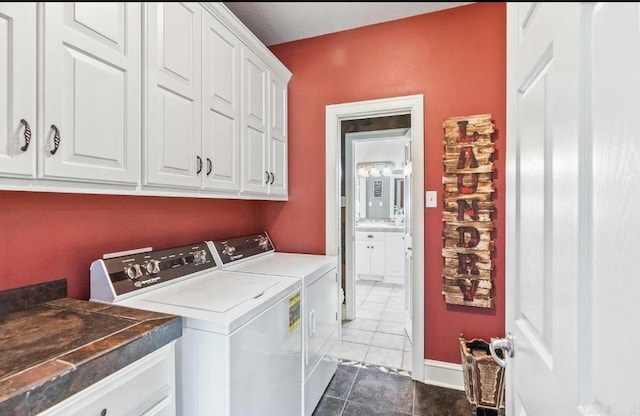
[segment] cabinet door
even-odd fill
[[[205,11],[203,21],[203,129],[202,133],[203,159],[205,161],[204,188],[214,190],[240,191],[239,155],[240,139],[240,46],[239,39],[211,15]]]
[[[0,3],[0,63],[0,101],[0,174],[10,176],[35,177],[36,167],[36,79],[36,3]],[[26,122],[31,132],[31,137],[26,126],[21,120]],[[26,141],[32,138],[33,141],[26,145]]]
[[[176,415],[175,356],[175,341],[134,362],[39,414],[39,416],[76,416],[121,415],[172,416]]]
[[[270,109],[270,171],[271,175],[269,195],[287,196],[288,176],[287,133],[287,83],[272,74],[271,79],[270,102],[269,111]]]
[[[267,107],[267,99],[269,80],[269,73],[265,64],[257,55],[247,48],[243,46],[242,70],[244,83],[243,88],[244,92],[243,115],[241,139],[242,145],[241,150],[242,156],[242,189],[243,193],[267,194],[271,177],[270,170],[268,165],[269,157]]]
[[[370,248],[371,256],[371,274],[373,275],[384,276],[385,272],[385,246],[384,241],[375,241],[371,243],[371,250]]]
[[[370,257],[371,250],[370,249],[370,241],[356,239],[355,244],[355,271],[356,275],[367,275],[371,273],[370,262],[371,262]]]
[[[138,184],[140,175],[141,90],[141,3],[116,2],[100,3],[46,3],[44,5],[44,128],[40,134],[44,144],[39,150],[43,177],[52,178]]]
[[[386,261],[385,266],[385,276],[404,276],[405,265],[404,242],[404,237],[403,233],[387,232],[385,240],[385,257]]]
[[[164,186],[178,186],[190,188],[201,188],[202,175],[206,170],[206,162],[201,157],[201,125],[202,109],[201,102],[202,86],[201,79],[202,7],[195,3],[161,2],[157,3],[146,3],[146,47],[147,69],[145,156],[145,184]]]

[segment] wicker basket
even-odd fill
[[[504,368],[500,366],[492,357],[489,350],[489,345],[486,341],[479,339],[465,340],[462,333],[459,338],[463,375],[464,379],[466,396],[474,415],[477,415],[478,408],[495,410],[501,416],[505,416],[504,393]],[[503,358],[502,350],[496,350],[496,354],[501,358]]]

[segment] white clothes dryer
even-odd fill
[[[302,409],[299,397],[302,393],[298,375],[302,372],[301,281],[291,277],[242,274],[221,270],[216,266],[207,244],[201,243],[171,249],[133,253],[113,258],[96,260],[91,265],[91,300],[174,315],[182,317],[182,336],[177,343],[177,392],[178,414],[186,416],[249,416],[281,415],[300,416]]]
[[[337,269],[337,257],[333,256],[276,252],[266,231],[258,234],[207,242],[219,266],[225,271],[244,274],[260,274],[267,278],[276,276],[294,278],[301,282],[302,300],[302,328],[303,334],[301,383],[302,383],[302,416],[310,416],[313,412],[337,369],[341,353],[341,324],[340,285]]]

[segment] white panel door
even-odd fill
[[[36,3],[10,3],[0,3],[0,85],[4,86],[0,90],[0,174],[21,177],[34,177],[36,173],[36,63]]]
[[[47,178],[115,182],[138,184],[140,175],[141,95],[141,3],[81,3],[44,3],[44,81],[43,130],[40,134],[44,144],[39,150],[43,168],[40,174]]]
[[[585,346],[581,344],[579,313],[582,279],[581,260],[582,240],[584,211],[580,205],[580,144],[581,76],[580,41],[581,7],[579,3],[508,3],[507,190],[506,256],[507,264],[507,331],[513,335],[514,358],[507,363],[507,412],[511,415],[578,415],[579,374],[578,369]]]
[[[203,159],[206,161],[203,188],[213,190],[240,191],[240,162],[239,158],[240,140],[240,44],[237,38],[216,19],[208,13],[203,13],[203,129],[202,133]]]
[[[288,176],[287,115],[287,83],[271,74],[270,104],[269,109],[270,113],[269,117],[270,123],[270,173],[271,175],[269,195],[287,196]]]
[[[263,61],[248,48],[243,47],[242,67],[244,98],[241,140],[242,176],[242,192],[257,194],[267,194],[271,177],[269,166],[269,149],[268,142],[269,138],[267,113],[269,77],[268,69]]]
[[[385,256],[386,260],[385,269],[385,277],[401,276],[403,278],[402,282],[404,285],[405,256],[404,237],[404,233],[386,232],[385,235]]]
[[[413,246],[412,231],[413,217],[411,208],[412,204],[412,191],[413,187],[412,183],[413,179],[412,172],[412,154],[411,131],[409,130],[404,137],[408,139],[404,146],[405,155],[404,180],[404,199],[403,203],[404,213],[404,236],[403,240],[405,257],[404,262],[404,323],[405,331],[410,341],[413,342],[413,333],[412,329],[413,321],[413,301],[412,303],[413,280],[412,276],[413,272]]]
[[[200,188],[206,163],[201,157],[202,109],[201,103],[202,87],[201,75],[202,17],[202,7],[196,3],[166,2],[168,3],[146,3],[146,46],[147,70],[145,156],[145,184],[164,186],[177,186],[191,188]]]
[[[601,3],[583,5],[587,19],[585,39],[591,39],[591,84],[591,109],[584,119],[592,132],[592,143],[586,142],[587,149],[584,162],[589,174],[581,175],[586,186],[592,181],[593,194],[587,197],[592,204],[592,246],[586,257],[594,269],[586,270],[588,278],[580,282],[581,292],[589,296],[584,301],[583,315],[592,316],[592,324],[582,343],[594,347],[584,361],[593,364],[593,368],[585,370],[581,378],[586,381],[584,407],[594,415],[629,415],[640,414],[640,361],[637,357],[637,347],[640,343],[640,334],[637,330],[640,319],[640,304],[636,296],[640,291],[636,259],[640,245],[640,212],[637,205],[640,200],[640,139],[637,132],[637,124],[640,107],[637,98],[640,91],[640,78],[637,70],[640,66],[640,6],[638,2],[623,3]]]

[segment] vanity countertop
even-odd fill
[[[182,333],[181,318],[176,316],[128,308],[115,305],[66,298],[66,280],[53,282],[0,292],[0,415],[10,414],[18,416],[37,414],[180,337]]]
[[[392,223],[362,223],[355,226],[355,231],[382,232],[404,232],[404,224],[397,226]]]

